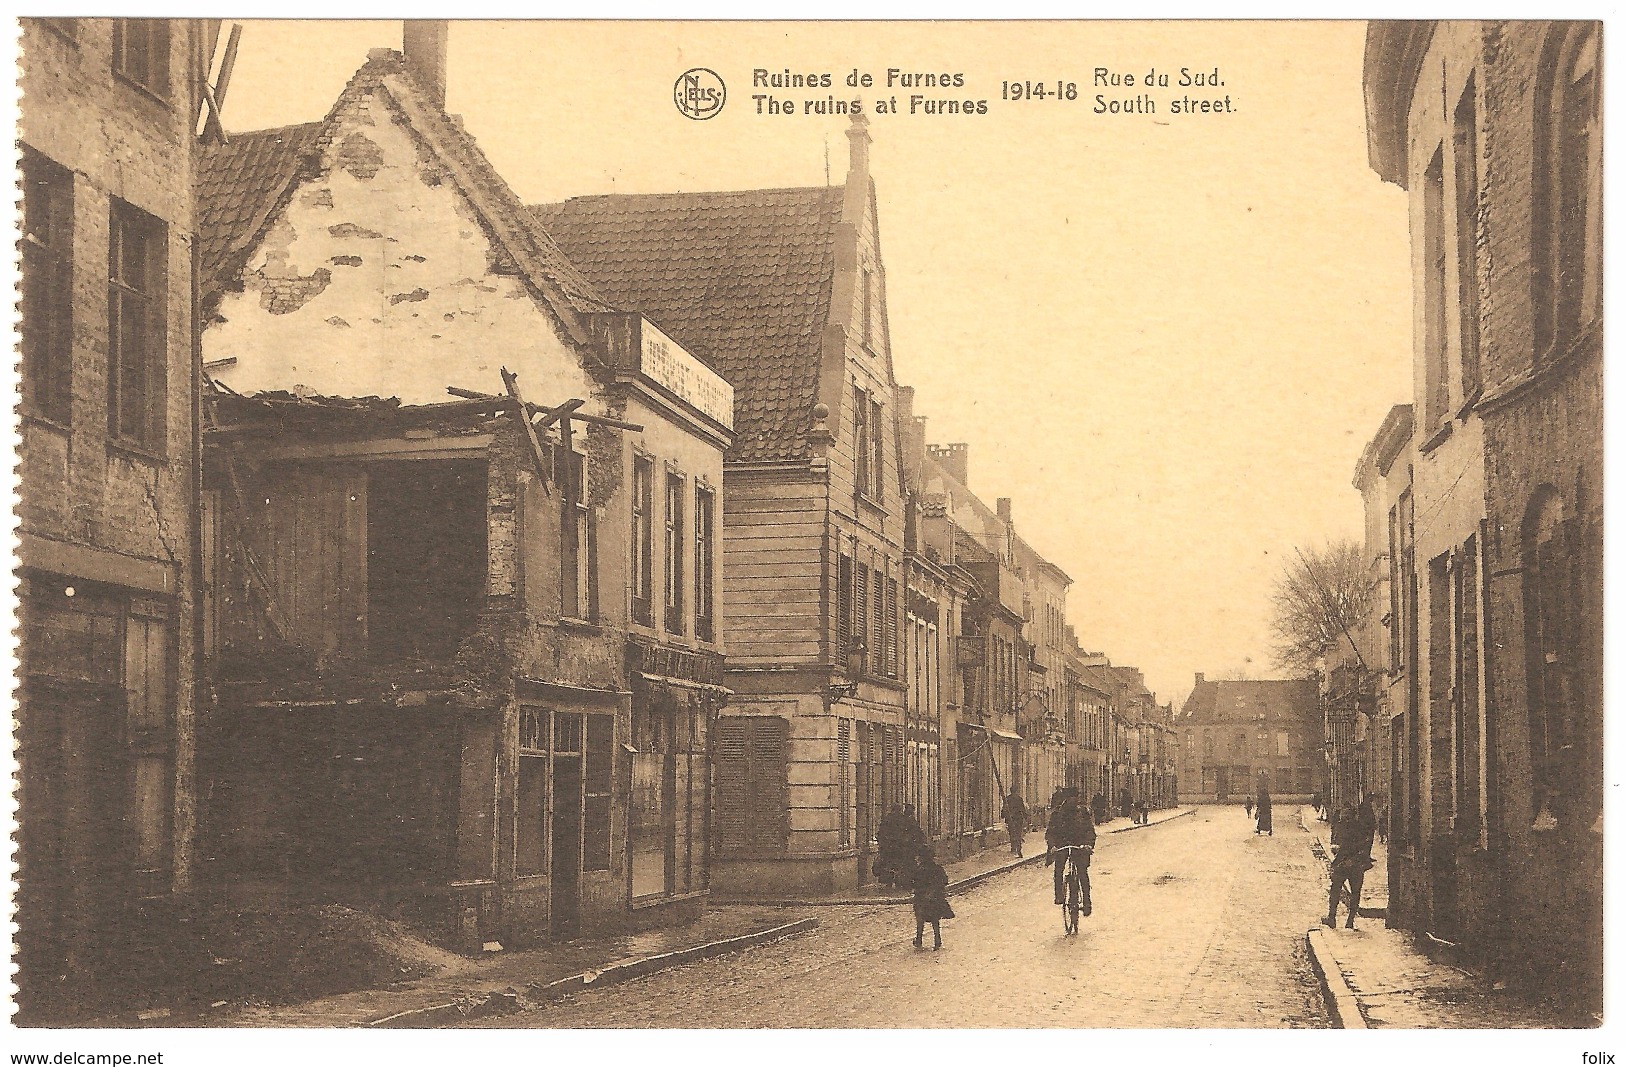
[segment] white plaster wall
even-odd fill
[[[424,158],[384,92],[379,90],[344,115],[324,157],[324,173],[297,189],[243,269],[243,292],[227,294],[204,337],[205,359],[238,358],[237,366],[219,372],[220,381],[241,392],[302,387],[327,396],[394,396],[409,404],[446,401],[448,384],[501,394],[500,366],[518,371],[527,399],[546,404],[591,395],[592,382],[547,315],[517,276],[492,271],[493,243],[478,223],[474,210],[443,170]],[[328,284],[291,311],[272,313],[270,297],[278,280],[313,277],[321,269],[331,274]],[[356,134],[376,144],[381,163],[369,177],[367,167],[346,166],[345,141]],[[359,257],[358,265],[348,265],[341,257]]]

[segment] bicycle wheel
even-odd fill
[[[1079,923],[1080,901],[1080,886],[1076,864],[1069,864],[1067,879],[1066,903],[1063,908],[1063,924],[1065,933],[1070,936],[1077,932]]]

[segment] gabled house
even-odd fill
[[[869,878],[872,835],[885,808],[904,800],[905,694],[900,634],[906,601],[904,489],[900,483],[896,392],[887,333],[885,283],[866,118],[859,115],[850,129],[850,166],[844,185],[808,188],[586,197],[533,207],[534,215],[596,288],[619,305],[639,311],[733,385],[737,399],[737,438],[727,457],[723,527],[728,687],[735,692],[714,736],[718,886],[734,893],[822,892],[851,887]]]
[[[732,389],[647,319],[614,303],[576,271],[444,106],[445,24],[407,24],[404,54],[374,49],[321,123],[234,135],[206,150],[199,178],[206,362],[212,376],[205,488],[206,643],[214,692],[203,759],[212,799],[205,840],[216,887],[230,895],[393,904],[466,947],[496,940],[508,945],[655,920],[670,903],[691,908],[709,884],[710,805],[706,753],[722,690],[722,452],[732,443]]]

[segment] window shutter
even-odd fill
[[[898,581],[889,577],[886,581],[885,610],[885,643],[886,665],[885,673],[890,677],[897,678],[899,671],[897,616],[898,608]]]
[[[715,725],[717,846],[721,852],[774,852],[786,849],[788,832],[787,779],[788,721],[772,717],[723,717]]]
[[[836,650],[837,664],[843,668],[846,664],[852,638],[853,584],[853,561],[849,556],[841,555],[838,560],[836,603]]]
[[[869,568],[862,564],[856,564],[854,576],[854,613],[853,636],[856,641],[865,645],[869,645],[868,604],[868,592]],[[863,658],[864,669],[867,670],[870,662],[868,654],[873,651],[872,647],[865,651]]]
[[[884,580],[882,571],[878,567],[873,572],[871,585],[872,605],[872,631],[868,639],[870,654],[867,661],[869,672],[876,674],[884,674],[886,669],[885,640]]]
[[[851,846],[851,826],[849,798],[851,735],[850,720],[843,718],[837,720],[837,745],[839,832],[840,847],[845,848]]]

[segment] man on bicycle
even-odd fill
[[[1046,833],[1046,842],[1049,850],[1045,862],[1054,867],[1055,904],[1065,904],[1065,874],[1068,858],[1078,864],[1081,886],[1081,913],[1087,915],[1091,912],[1087,867],[1097,836],[1093,820],[1089,813],[1081,804],[1077,789],[1064,790],[1060,806],[1052,813]],[[1069,846],[1081,847],[1082,851],[1056,852]]]

